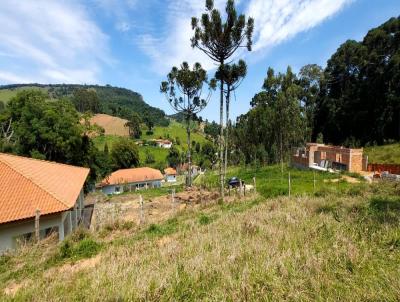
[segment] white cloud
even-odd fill
[[[257,53],[263,53],[268,49],[286,40],[319,24],[336,13],[353,0],[251,0],[247,1],[235,1],[243,7],[246,15],[255,18],[255,26],[253,50]],[[176,0],[169,0],[165,27],[169,30],[157,36],[148,34],[142,35],[139,44],[144,53],[151,58],[155,70],[162,74],[174,65],[179,64],[183,61],[193,62],[198,61],[207,69],[211,69],[214,65],[204,54],[197,50],[193,50],[190,45],[190,39],[193,34],[191,27],[191,16],[200,16],[204,11],[204,1]],[[224,10],[225,0],[217,0],[216,5],[220,10]]]
[[[141,35],[138,43],[143,52],[150,57],[153,63],[153,69],[160,74],[164,74],[174,66],[178,66],[184,61],[191,63],[200,62],[204,68],[210,69],[214,67],[214,63],[209,60],[207,56],[197,49],[193,49],[190,42],[193,32],[191,28],[191,20],[192,16],[200,16],[204,9],[204,1],[176,0],[172,0],[168,3],[166,11],[167,13],[164,27],[168,29],[159,36],[148,34]],[[217,0],[214,4],[220,9],[224,9],[225,0]]]
[[[4,56],[13,57],[7,64],[0,64],[0,78],[7,83],[20,82],[25,82],[30,79],[36,82],[59,82],[90,83],[97,82],[101,64],[113,64],[108,48],[108,37],[101,31],[90,17],[83,6],[74,1],[29,0],[21,1],[3,0],[0,12],[0,53]]]
[[[297,34],[304,31],[309,30],[336,13],[353,0],[271,0],[267,1],[263,0],[252,0],[247,9],[246,14],[254,18],[256,31],[254,37],[254,51],[261,51],[266,48],[275,46],[281,42],[291,38]]]

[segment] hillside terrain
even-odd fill
[[[157,108],[151,106],[146,103],[141,95],[128,89],[110,86],[66,84],[52,84],[48,85],[36,84],[16,84],[14,85],[8,85],[0,86],[0,101],[6,103],[21,90],[28,89],[37,89],[47,93],[50,99],[72,98],[74,90],[81,88],[96,90],[99,100],[101,113],[109,114],[123,118],[128,118],[132,112],[135,112],[142,116],[147,115],[151,115],[157,125],[167,126],[168,122],[163,111]]]
[[[177,122],[171,121],[167,127],[159,126],[155,126],[153,129],[153,134],[146,134],[145,127],[143,125],[143,132],[139,140],[143,140],[158,139],[160,138],[173,140],[175,144],[178,148],[185,149],[187,145],[186,141],[187,137],[186,130],[185,126]],[[100,126],[104,125],[105,131],[110,133],[113,132],[124,133],[128,130],[122,125],[122,120],[116,119],[112,119],[109,117],[105,117],[103,121],[100,122]],[[118,140],[118,135],[111,135],[100,136],[93,139],[97,147],[101,150],[104,148],[105,143],[107,143],[109,147],[112,147],[113,143]],[[197,131],[191,133],[191,139],[196,142],[198,142],[203,145],[207,140],[203,134]],[[105,123],[104,120],[112,120],[108,123]],[[126,130],[122,129],[125,128]]]
[[[395,143],[397,144],[391,144],[379,146],[366,147],[364,150],[365,154],[368,155],[368,159],[369,163],[392,164],[400,164],[400,143]]]
[[[101,127],[105,130],[104,134],[107,135],[123,136],[125,137],[129,136],[129,128],[124,125],[127,123],[127,120],[105,114],[96,114],[90,119],[90,123],[93,125],[95,124]]]
[[[172,205],[165,189],[144,191],[146,223],[138,226],[138,194],[131,193],[104,199],[99,206],[116,212],[94,232],[79,231],[57,245],[49,240],[33,246],[28,246],[15,253],[0,257],[0,296],[2,300],[34,300],[38,297],[44,297],[48,300],[76,301],[80,300],[187,301],[211,301],[298,300],[302,301],[333,300],[371,301],[376,300],[395,301],[400,295],[399,269],[400,265],[399,224],[400,211],[399,186],[391,183],[350,183],[334,181],[335,175],[318,173],[317,191],[310,194],[308,183],[314,173],[310,171],[290,170],[299,186],[290,198],[286,195],[284,179],[278,180],[279,166],[258,169],[235,169],[229,172],[245,179],[255,174],[261,190],[242,199],[231,195],[225,203],[219,203],[212,192],[213,173],[205,176],[208,190],[203,201],[195,199],[200,195],[198,189],[177,193],[177,205]],[[127,206],[132,208],[124,215]]]
[[[142,134],[140,139],[136,139],[136,141],[144,141],[146,145],[139,146],[139,156],[141,165],[154,167],[157,168],[167,165],[167,161],[166,160],[170,150],[164,148],[148,145],[147,145],[146,141],[162,138],[171,140],[173,142],[173,146],[180,152],[187,150],[187,136],[185,126],[173,120],[172,119],[167,127],[159,126],[154,126],[152,134],[146,134],[146,127],[142,124]],[[98,136],[93,138],[95,146],[100,150],[104,150],[105,145],[106,143],[111,150],[115,143],[122,139],[129,139],[129,131],[125,124],[126,120],[108,115],[102,114],[96,114],[91,119],[91,123],[95,123],[105,129],[105,135]],[[197,130],[192,132],[191,137],[192,141],[199,143],[201,147],[207,140],[203,133],[199,132]],[[154,163],[146,163],[146,158],[150,153],[154,158]],[[197,155],[193,150],[193,160],[197,161]]]

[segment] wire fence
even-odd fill
[[[207,191],[203,188],[197,188],[192,190],[182,192],[176,188],[171,188],[168,193],[161,196],[151,197],[140,194],[128,194],[124,196],[124,200],[118,199],[119,196],[113,198],[109,201],[96,203],[94,207],[92,223],[91,228],[98,231],[102,229],[118,227],[118,225],[127,221],[133,222],[136,225],[145,225],[162,221],[173,217],[179,212],[188,207],[199,205],[206,205],[211,201],[216,201],[219,197],[218,193],[211,191]]]

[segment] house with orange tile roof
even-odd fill
[[[19,243],[33,238],[37,233],[41,239],[54,232],[58,233],[59,240],[62,240],[78,226],[82,219],[84,204],[83,187],[90,169],[35,159],[0,153],[0,252],[16,248]]]
[[[152,168],[146,167],[140,167],[142,168],[137,168],[121,169],[114,172],[103,180],[100,184],[101,189],[103,193],[108,195],[113,194],[120,194],[127,191],[133,191],[145,188],[157,188],[161,186],[163,180],[163,176],[160,171]]]
[[[176,179],[177,173],[176,169],[172,168],[173,167],[169,167],[165,169],[164,168],[165,180],[168,182],[176,182]]]

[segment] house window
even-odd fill
[[[115,187],[115,193],[120,193],[120,187]]]

